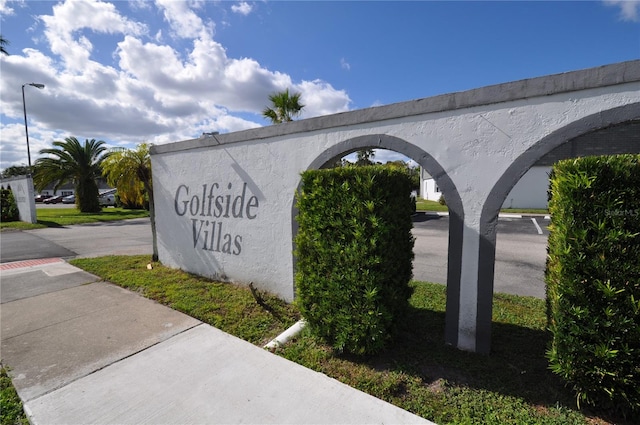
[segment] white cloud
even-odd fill
[[[128,0],[129,7],[133,10],[150,10],[151,8],[151,3],[147,0]]]
[[[189,7],[189,3],[183,1],[167,0],[156,0],[156,5],[164,10],[164,18],[169,24],[172,30],[178,37],[185,38],[195,38],[199,36],[204,32],[213,33],[214,27],[212,23],[205,25],[201,18]]]
[[[230,115],[221,115],[215,122],[215,128],[229,132],[239,131],[254,128],[260,127],[260,125],[256,123],[249,121],[245,120],[241,118]]]
[[[14,10],[10,7],[7,4],[7,0],[0,0],[0,14],[4,16],[14,15]]]
[[[370,159],[375,163],[383,163],[392,162],[400,160],[406,163],[411,167],[415,167],[418,166],[418,163],[412,159],[404,155],[394,151],[383,149],[373,149],[374,157]],[[357,160],[357,151],[344,157],[348,162],[355,163]]]
[[[348,111],[351,100],[344,90],[336,90],[329,84],[320,80],[305,81],[295,86],[295,90],[302,92],[301,101],[305,106],[302,113],[303,118],[324,115],[340,112]]]
[[[341,67],[342,69],[349,70],[351,69],[351,65],[343,58],[342,57],[340,61]]]
[[[145,25],[131,21],[119,14],[113,4],[99,1],[90,1],[84,2],[69,1],[53,6],[53,15],[39,17],[45,24],[45,35],[49,43],[52,52],[61,56],[67,67],[77,71],[82,71],[88,63],[93,46],[87,35],[81,35],[74,39],[77,32],[88,29],[98,33],[106,33],[113,34],[117,33],[138,35],[146,33],[147,29]],[[78,19],[81,15],[82,19]]]
[[[264,122],[260,114],[268,102],[268,94],[289,88],[302,93],[302,101],[306,104],[302,117],[309,117],[348,110],[351,101],[344,90],[338,90],[322,80],[296,82],[286,73],[268,69],[252,58],[228,58],[226,49],[214,39],[213,23],[206,22],[197,15],[204,3],[160,1],[156,4],[148,3],[152,9],[143,13],[164,15],[169,24],[153,28],[153,39],[148,25],[125,16],[112,4],[99,1],[81,2],[70,1],[53,5],[51,15],[40,16],[44,28],[36,28],[36,38],[42,30],[50,51],[30,48],[2,58],[2,78],[0,84],[2,95],[0,168],[27,162],[22,108],[21,85],[27,82],[44,83],[46,89],[25,88],[32,160],[37,158],[39,149],[50,147],[51,142],[69,137],[105,140],[112,145],[132,146],[143,141],[158,144],[198,137],[202,132],[218,131],[229,132],[258,127]],[[94,49],[113,53],[113,62],[101,63],[93,53]],[[165,43],[162,34],[178,35],[182,40],[176,45]],[[73,16],[90,16],[86,19],[79,20]]]
[[[251,5],[246,2],[240,2],[239,4],[231,6],[231,10],[235,13],[238,13],[246,16],[246,15],[250,14],[253,8],[252,5]]]
[[[400,160],[404,162],[410,162],[410,165],[412,165],[416,162],[410,158],[397,152],[389,150],[383,149],[374,149],[374,155],[373,161],[378,162],[385,163]]]
[[[604,0],[604,4],[611,6],[616,6],[620,8],[620,18],[625,21],[640,22],[640,0]]]

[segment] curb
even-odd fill
[[[416,211],[416,213],[422,213],[426,215],[443,216],[448,216],[449,214],[450,213],[446,212],[428,211]]]

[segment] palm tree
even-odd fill
[[[0,53],[7,55],[9,55],[8,51],[5,48],[6,45],[10,44],[8,40],[6,39],[0,34]]]
[[[106,149],[104,141],[86,140],[83,146],[75,137],[69,137],[62,141],[53,141],[54,148],[40,150],[40,155],[50,155],[47,157],[38,159],[35,164],[34,182],[38,191],[43,190],[48,185],[54,182],[54,191],[58,189],[61,185],[71,181],[75,186],[76,204],[81,212],[97,212],[101,210],[98,200],[98,190],[96,179],[101,176],[101,163],[109,155],[105,153]]]
[[[273,124],[292,121],[294,116],[298,116],[305,105],[301,104],[300,101],[301,93],[296,93],[290,94],[288,88],[285,91],[276,93],[269,95],[269,99],[272,103],[272,107],[266,107],[262,113],[263,116],[270,119]]]
[[[135,150],[121,148],[116,150],[112,150],[110,154],[105,160],[103,164],[103,173],[107,180],[107,183],[117,188],[120,196],[129,194],[134,195],[141,185],[148,198],[149,202],[149,211],[151,224],[153,253],[152,258],[153,261],[158,261],[158,255],[153,190],[151,164],[149,149],[150,147],[146,142],[138,145]]]
[[[361,166],[374,165],[373,158],[375,157],[375,153],[373,149],[363,149],[357,151],[357,158],[356,165]]]
[[[128,157],[133,154],[126,148],[117,147],[109,150],[110,156],[102,164],[103,175],[109,185],[116,188],[120,203],[126,208],[146,208],[145,188],[144,185],[136,175],[130,176],[131,172]],[[127,170],[122,168],[127,166]]]

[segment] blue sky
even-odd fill
[[[1,34],[11,43],[6,47],[11,55],[0,57],[0,168],[27,163],[21,84],[33,82],[46,84],[44,90],[25,86],[32,162],[38,157],[37,151],[69,136],[104,140],[111,146],[133,147],[139,142],[166,143],[197,137],[204,131],[230,132],[269,124],[259,113],[268,104],[267,95],[287,88],[303,93],[304,118],[405,101],[527,78],[575,70],[640,58],[640,1],[491,2],[363,1],[342,2],[224,1],[21,1],[0,0]],[[385,152],[378,152],[377,160],[396,159]]]

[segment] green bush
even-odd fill
[[[8,189],[0,188],[1,219],[2,223],[3,222],[19,221],[19,213],[16,202],[11,189],[9,185]]]
[[[585,403],[640,420],[640,155],[619,155],[621,156],[589,157],[562,161],[554,166],[550,187],[550,206],[551,220],[546,274],[548,319],[553,338],[548,354],[552,370],[572,385],[577,394],[578,404]]]
[[[411,180],[406,172],[378,166],[306,171],[302,176],[302,189],[297,198],[299,228],[296,241],[297,270],[296,274],[297,296],[296,302],[313,333],[329,342],[336,350],[359,354],[370,354],[380,351],[393,335],[395,325],[407,308],[412,291],[409,285],[412,274],[413,254]]]

